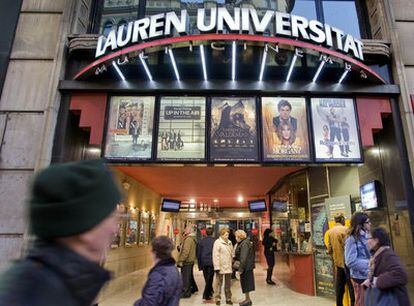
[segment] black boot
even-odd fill
[[[269,269],[268,268],[267,273],[266,283],[270,285],[276,285],[275,282],[273,282],[271,278],[272,276],[273,269]]]

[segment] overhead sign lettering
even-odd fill
[[[233,33],[248,33],[290,37],[323,45],[353,56],[363,61],[362,41],[335,27],[313,20],[309,21],[303,17],[277,11],[267,10],[261,18],[254,8],[237,8],[231,13],[224,7],[210,8],[211,13],[207,14],[206,9],[198,9],[196,26],[200,33],[222,33],[227,31]],[[117,29],[110,31],[108,35],[99,37],[95,56],[98,57],[128,45],[173,35],[185,35],[189,33],[188,27],[190,20],[187,10],[182,10],[179,16],[174,12],[162,13],[140,19],[121,26]]]

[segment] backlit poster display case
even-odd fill
[[[161,97],[157,147],[157,159],[166,161],[171,160],[204,160],[205,156],[205,147],[206,101],[206,97]]]
[[[126,227],[125,241],[125,245],[128,246],[136,245],[137,244],[138,226],[138,215],[137,210],[133,208],[129,210]]]
[[[104,157],[108,159],[141,160],[151,159],[154,116],[155,97],[151,96],[113,96],[110,101],[108,122]]]
[[[140,215],[140,223],[139,240],[139,244],[148,244],[149,242],[149,238],[150,220],[149,216],[150,217],[148,212],[142,212]]]
[[[213,97],[211,103],[210,159],[213,161],[258,161],[258,144],[257,125],[256,102],[254,97]]]
[[[339,98],[311,98],[311,106],[314,146],[315,150],[315,160],[321,162],[362,162],[362,158],[360,146],[360,140],[355,107],[353,99]]]
[[[306,102],[305,98],[299,97],[262,97],[262,101],[263,157],[264,161],[310,161],[310,152],[308,128],[307,111]]]

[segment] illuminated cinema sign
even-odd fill
[[[263,17],[259,17],[257,11],[252,8],[235,8],[232,14],[224,7],[210,9],[209,18],[205,9],[198,9],[196,26],[200,33],[222,33],[227,31],[233,33],[249,33],[260,34],[271,33],[275,36],[281,36],[308,41],[341,51],[346,54],[351,54],[356,58],[363,60],[363,44],[361,40],[357,39],[341,30],[315,20],[309,21],[303,17],[270,10],[265,11]],[[189,31],[190,18],[186,10],[182,10],[179,16],[174,12],[161,13],[134,21],[113,30],[106,36],[99,36],[95,57],[99,57],[107,53],[129,45],[172,35],[176,33],[180,35],[186,35]]]

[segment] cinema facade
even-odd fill
[[[354,211],[362,209],[360,187],[375,180],[381,189],[381,205],[369,212],[376,225],[384,225],[392,234],[394,247],[409,268],[413,268],[414,195],[410,165],[413,158],[413,114],[409,93],[414,94],[409,85],[414,58],[406,52],[408,43],[398,39],[395,31],[396,23],[401,37],[408,36],[407,24],[414,19],[414,10],[407,10],[409,1],[391,5],[388,1],[330,0],[262,1],[180,1],[142,0],[102,1],[73,0],[69,1],[23,1],[22,6],[14,6],[16,31],[10,38],[10,57],[0,105],[0,134],[2,138],[0,169],[2,234],[4,258],[17,257],[21,248],[30,238],[24,234],[28,225],[23,215],[24,191],[33,172],[51,163],[103,156],[114,170],[125,193],[125,208],[130,217],[120,228],[120,234],[108,261],[119,277],[151,264],[143,255],[148,255],[148,244],[156,233],[169,233],[173,239],[189,219],[204,225],[215,205],[206,202],[197,206],[196,212],[206,215],[200,220],[187,214],[179,218],[159,213],[160,193],[136,181],[138,170],[151,175],[151,169],[186,169],[195,175],[213,168],[218,177],[226,168],[241,173],[257,169],[281,173],[265,193],[268,204],[286,202],[292,204],[289,225],[276,206],[261,216],[259,234],[267,226],[273,226],[283,239],[287,228],[295,228],[288,238],[298,242],[295,246],[281,246],[291,262],[300,267],[312,267],[310,285],[297,291],[311,294],[330,295],[330,289],[317,267],[327,258],[318,258],[324,247],[314,237],[322,238],[318,228],[321,203],[349,215]],[[333,199],[348,198],[346,206],[339,208]],[[312,233],[314,250],[305,247]],[[223,211],[229,219],[235,210]]]

